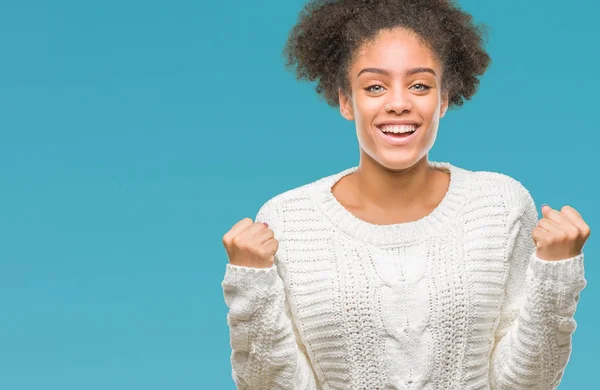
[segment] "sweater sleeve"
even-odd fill
[[[287,300],[283,280],[278,271],[279,254],[276,254],[273,266],[269,268],[256,268],[226,264],[226,270],[222,285],[225,302],[229,309],[227,320],[230,332],[232,376],[237,388],[241,390],[269,390],[274,389],[301,390],[318,389],[315,375],[292,320],[291,312]],[[256,222],[267,222],[274,232],[276,239],[280,240],[280,221],[277,208],[272,200],[262,206],[256,217]]]
[[[543,390],[558,388],[571,353],[571,337],[576,328],[574,316],[580,293],[586,286],[583,263],[583,253],[571,258],[554,261],[546,261],[537,257],[535,245],[531,234],[539,219],[535,203],[529,193],[520,182],[513,186],[517,201],[509,216],[508,274],[504,300],[502,305],[499,323],[495,333],[490,365],[490,375],[491,389],[509,389],[526,388]]]

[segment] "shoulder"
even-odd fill
[[[285,191],[272,196],[260,206],[255,219],[256,222],[266,222],[276,233],[281,232],[286,212],[301,212],[311,207],[311,193],[321,187],[332,176],[326,176]]]
[[[495,193],[499,195],[505,212],[510,213],[522,214],[527,209],[533,207],[535,210],[535,203],[531,194],[527,187],[519,180],[507,174],[499,172],[478,170],[480,171],[471,171],[473,182],[473,191],[476,192],[485,189],[489,192]]]
[[[472,177],[470,197],[483,197],[494,204],[487,204],[502,214],[503,224],[505,230],[513,233],[519,230],[521,225],[530,230],[537,224],[539,217],[535,202],[529,190],[521,181],[516,178],[504,173],[487,171],[471,171]],[[468,203],[477,208],[484,207],[485,200],[470,199]]]

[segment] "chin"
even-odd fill
[[[407,170],[411,168],[418,163],[421,159],[416,155],[412,153],[394,152],[390,152],[386,151],[379,155],[376,161],[384,168],[389,171],[403,171]]]

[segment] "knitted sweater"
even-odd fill
[[[232,376],[238,389],[259,390],[349,389],[353,390],[424,389],[556,389],[571,355],[571,337],[576,327],[574,316],[580,292],[585,286],[583,255],[552,262],[537,258],[531,232],[540,218],[529,191],[517,180],[501,173],[469,170],[448,163],[428,161],[431,166],[450,172],[450,187],[435,211],[417,221],[388,225],[375,225],[357,218],[337,201],[330,189],[340,178],[357,170],[356,166],[274,196],[261,207],[255,220],[268,223],[280,245],[272,268],[255,268],[227,264],[222,284],[230,333]]]

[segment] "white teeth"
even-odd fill
[[[417,126],[413,125],[385,125],[380,127],[380,128],[383,132],[404,133],[408,132],[412,132],[416,130]]]

